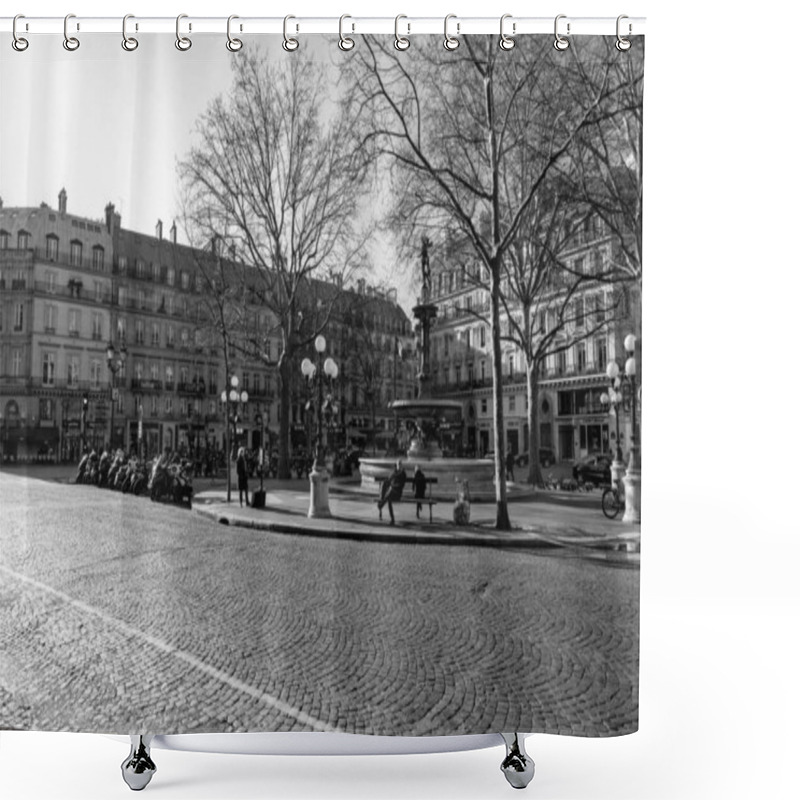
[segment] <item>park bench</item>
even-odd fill
[[[425,477],[426,487],[426,496],[421,498],[405,495],[405,488],[404,495],[398,500],[392,501],[393,505],[404,504],[416,504],[427,505],[429,509],[429,517],[431,524],[433,521],[432,515],[433,507],[439,502],[432,498],[432,485],[438,483],[438,477]],[[379,484],[383,483],[386,478],[375,477],[374,481]],[[411,480],[406,482],[406,486],[411,487]],[[380,501],[380,497],[374,501],[376,505]]]

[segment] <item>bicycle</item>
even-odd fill
[[[607,488],[603,493],[601,500],[602,511],[607,518],[612,519],[616,518],[620,512],[624,512],[625,506],[625,497],[624,488],[620,484]]]

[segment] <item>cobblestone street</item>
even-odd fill
[[[636,726],[638,686],[638,571],[547,552],[511,552],[499,549],[308,538],[219,525],[197,513],[91,487],[57,484],[0,472],[4,519],[0,531],[0,728],[157,733],[253,730],[339,730],[356,733],[425,735],[521,730],[588,735],[631,732]]]

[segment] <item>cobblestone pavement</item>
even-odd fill
[[[157,733],[258,730],[340,730],[355,733],[422,735],[522,730],[583,735],[621,734],[636,730],[638,691],[638,571],[548,553],[312,538],[218,525],[192,512],[88,487],[49,483],[0,472],[3,515],[0,530],[0,728]]]

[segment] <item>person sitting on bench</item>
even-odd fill
[[[407,478],[401,459],[396,462],[395,469],[387,479],[382,483],[380,499],[378,503],[379,518],[382,519],[382,510],[384,505],[388,505],[392,525],[396,524],[393,511],[393,501],[399,501],[402,496],[402,492]]]
[[[414,497],[418,499],[425,499],[425,494],[427,481],[425,476],[420,467],[416,465],[412,480],[412,484],[414,491]],[[422,503],[418,502],[416,505],[416,516],[419,519],[422,508]]]

